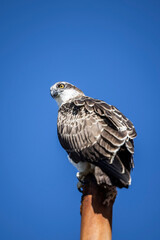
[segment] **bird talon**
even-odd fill
[[[77,183],[77,188],[79,192],[83,193],[83,184],[80,182]]]

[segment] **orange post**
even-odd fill
[[[116,197],[117,192],[115,187],[103,186],[98,186],[93,176],[89,174],[86,178],[86,182],[83,188],[83,192],[81,208],[81,235],[80,240],[111,240],[112,238],[112,210],[114,201]]]

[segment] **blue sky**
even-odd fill
[[[160,217],[160,169],[159,148],[160,88],[160,2],[155,0],[135,1],[124,0],[106,1],[85,0],[79,1],[62,0],[56,1],[42,0],[36,1],[4,1],[0,0],[0,22],[1,36],[0,40],[1,54],[0,63],[1,67],[0,76],[0,99],[1,111],[0,126],[1,130],[0,149],[0,239],[7,240],[46,240],[79,239],[80,229],[80,203],[81,195],[76,188],[77,180],[75,176],[76,171],[67,160],[67,155],[58,142],[56,130],[57,113],[58,107],[50,95],[49,87],[56,82],[61,80],[70,82],[84,91],[86,95],[104,100],[120,109],[135,125],[138,135],[135,144],[135,168],[132,174],[132,186],[128,189],[119,190],[114,207],[113,220],[113,239],[156,239],[160,238],[160,230],[159,225]]]

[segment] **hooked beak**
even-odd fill
[[[50,91],[50,93],[53,98],[55,98],[58,94],[58,92],[55,88],[54,90],[51,86]]]

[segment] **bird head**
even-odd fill
[[[59,82],[55,83],[52,87],[51,85],[50,91],[51,95],[56,101],[59,107],[63,104],[67,102],[69,100],[79,96],[84,96],[84,93],[79,89],[73,85],[69,83],[65,82]]]

